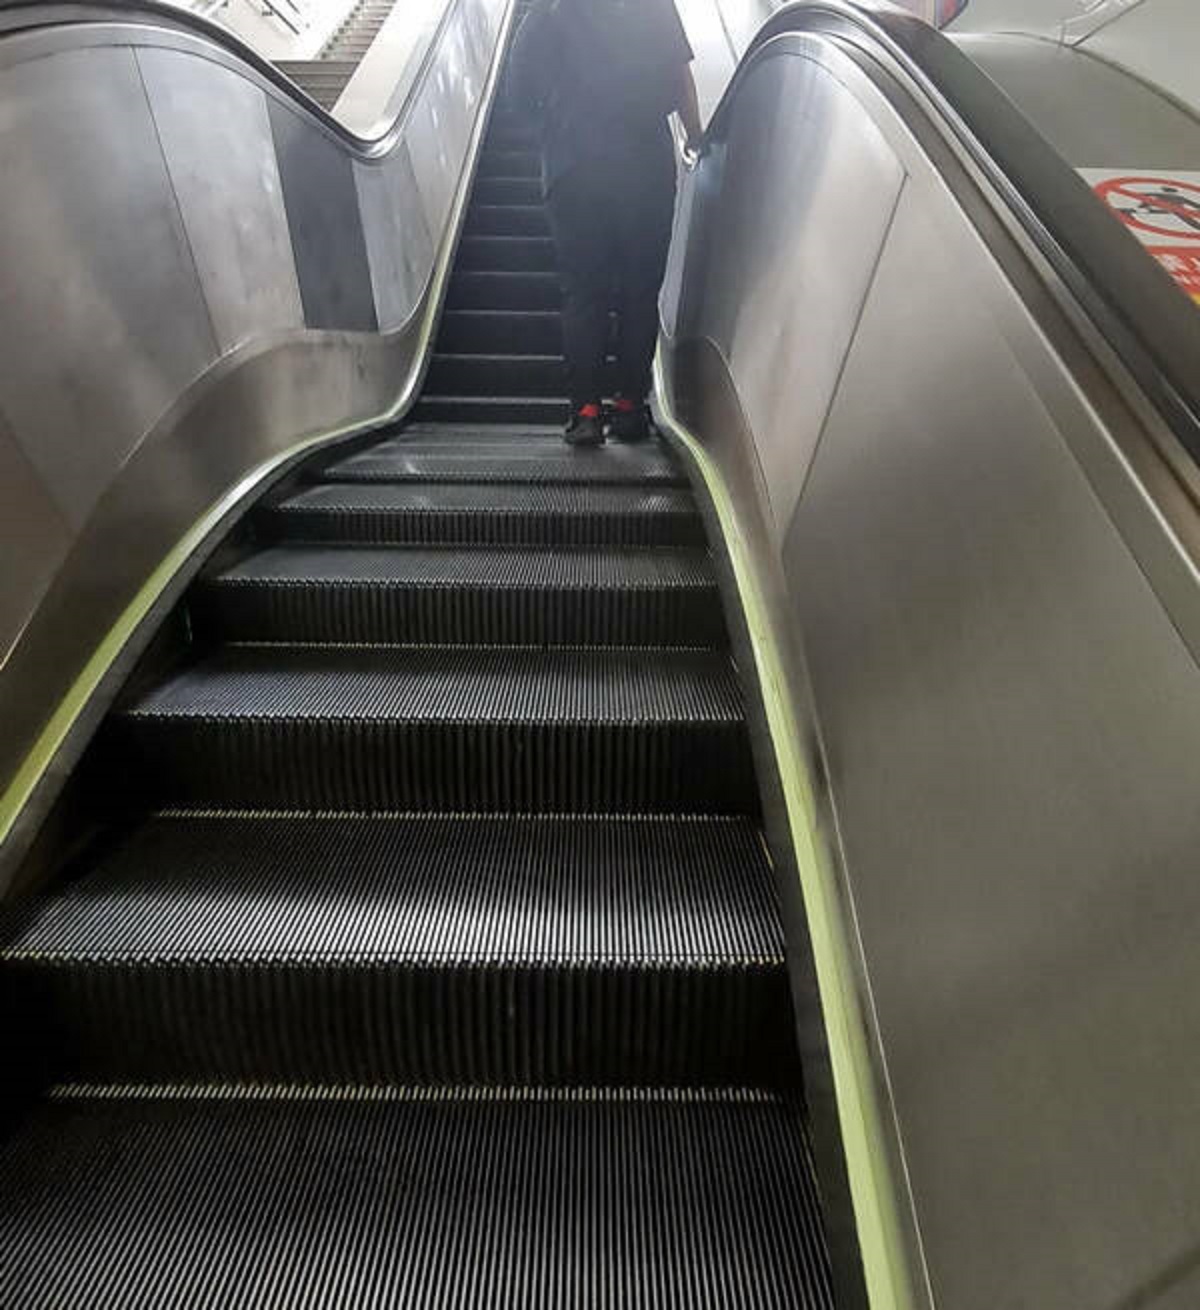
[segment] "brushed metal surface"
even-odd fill
[[[222,37],[183,29],[164,13],[142,22],[87,8],[55,14],[56,23],[0,41],[0,264],[0,409],[9,427],[0,433],[4,502],[19,501],[0,523],[0,555],[23,563],[0,597],[0,837],[1,891],[97,720],[147,638],[155,614],[175,596],[233,510],[299,451],[395,415],[410,402],[432,332],[513,0],[456,0],[459,37],[434,46],[423,70],[457,127],[439,154],[439,223],[420,219],[422,179],[408,145],[417,127],[411,99],[382,141],[360,142],[295,100]],[[164,560],[194,538],[200,550],[168,581],[154,576]],[[283,168],[266,127],[268,112],[285,125]],[[297,311],[303,284],[313,312],[306,328]],[[100,652],[106,671],[76,681]],[[383,252],[391,228],[400,257]],[[386,181],[359,186],[356,170]],[[374,253],[369,259],[363,223],[370,223]],[[338,323],[338,331],[313,330],[313,321]],[[376,331],[376,298],[387,328]],[[89,700],[71,693],[86,682]]]
[[[198,270],[219,348],[224,351],[266,333],[303,327],[303,314],[279,175],[263,90],[231,70],[176,50],[142,49],[136,55],[193,258]],[[222,107],[220,115],[213,114],[214,104]]]
[[[0,352],[0,406],[44,487],[75,529],[88,517],[112,474],[141,434],[216,355],[209,319],[134,56],[129,49],[100,48],[62,52],[3,69],[0,84],[0,171],[5,197],[0,209],[0,318],[4,347]]]
[[[1188,1305],[1200,1218],[1200,1007],[1197,756],[1200,752],[1200,553],[1193,476],[1169,455],[1156,416],[942,131],[889,84],[886,58],[846,70],[846,52],[826,40],[786,38],[763,53],[719,124],[713,153],[687,181],[689,246],[675,253],[663,308],[672,405],[719,464],[740,505],[798,721],[819,733],[829,840],[840,872],[877,1079],[893,1121],[898,1203],[910,1218],[914,1269],[926,1273],[928,1303],[946,1310]],[[903,185],[865,188],[841,211],[848,245],[874,229],[883,252],[870,278],[801,276],[790,261],[848,258],[818,206],[787,203],[812,192],[832,211],[850,192],[840,162],[855,137],[892,156]],[[801,343],[841,325],[847,350],[828,391],[813,385]],[[799,93],[784,73],[787,51],[802,52],[837,94]],[[814,142],[840,140],[840,150],[775,149],[780,117],[805,118]],[[758,132],[738,130],[745,96]]]
[[[709,336],[727,358],[755,437],[779,541],[791,518],[904,177],[903,167],[850,88],[865,81],[856,68],[831,52],[819,63],[801,41],[759,63],[742,86],[723,137],[723,199],[704,238],[715,255],[706,259],[701,309]],[[800,304],[820,305],[817,315],[795,313]],[[787,168],[765,167],[766,159],[787,159]],[[779,216],[781,222],[763,223],[763,212]],[[782,375],[790,380],[786,389],[776,384]]]
[[[354,182],[353,159],[337,141],[319,131],[291,105],[272,98],[268,110],[306,327],[317,329],[372,332],[378,328],[363,226]]]
[[[354,162],[354,178],[362,221],[379,328],[383,332],[395,330],[412,314],[426,283],[432,264],[434,241],[428,226],[407,144],[379,163],[359,161]]]
[[[1075,168],[1112,168],[1200,170],[1200,122],[1154,86],[1090,54],[1091,46],[1074,47],[1016,35],[964,35],[956,41],[1014,100],[1067,161]],[[1200,46],[1200,26],[1195,39]]]

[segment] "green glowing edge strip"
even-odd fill
[[[801,739],[779,653],[749,548],[740,531],[734,503],[717,463],[671,411],[659,356],[655,369],[658,406],[666,427],[686,451],[705,484],[722,530],[752,648],[758,681],[784,798],[811,940],[831,1060],[841,1133],[869,1302],[873,1310],[912,1310],[915,1305],[907,1252],[894,1199],[897,1195],[884,1132],[884,1119],[877,1095],[854,967],[845,945],[848,940],[836,875],[818,837],[814,782],[801,747]]]
[[[0,800],[0,847],[5,842],[75,724],[126,645],[178,573],[226,515],[246,499],[279,467],[308,451],[382,423],[393,421],[410,407],[440,316],[438,312],[450,273],[450,264],[469,198],[474,173],[516,11],[515,0],[510,0],[498,30],[495,49],[443,242],[427,296],[419,346],[404,385],[393,404],[382,414],[300,440],[257,466],[221,496],[181,538],[145,582],[87,661],[17,770]]]

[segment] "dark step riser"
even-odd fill
[[[482,152],[479,162],[478,171],[479,178],[532,179],[540,183],[541,175],[541,158],[538,150],[501,150],[491,147]]]
[[[555,311],[560,308],[561,292],[558,278],[552,274],[462,272],[452,276],[446,303],[448,309],[518,310]]]
[[[116,721],[111,732],[116,757],[139,762],[148,791],[161,803],[236,808],[313,808],[369,812],[394,811],[505,813],[754,813],[755,801],[748,742],[741,724],[573,725],[363,721],[162,719],[146,717]],[[464,716],[487,709],[464,704]]]
[[[472,206],[515,206],[540,208],[543,204],[542,182],[536,177],[518,177],[480,176],[476,182],[472,194]]]
[[[693,514],[612,515],[488,514],[477,511],[424,512],[407,514],[361,511],[338,512],[270,509],[261,511],[256,522],[265,540],[341,544],[545,546],[703,546],[705,538],[701,520]]]
[[[457,256],[456,268],[461,271],[510,272],[556,272],[556,259],[554,245],[548,238],[491,238],[467,236],[460,245]]]
[[[476,203],[468,212],[465,229],[470,234],[510,236],[537,236],[546,237],[550,235],[549,225],[544,210],[539,206],[486,206]]]
[[[56,1080],[107,1083],[245,1082],[249,1083],[544,1085],[777,1085],[792,1077],[788,990],[784,968],[770,963],[740,967],[504,967],[359,964],[315,960],[301,965],[57,963],[23,962],[9,968],[10,994],[46,1040],[46,1063]]]
[[[430,393],[443,396],[482,397],[507,396],[565,398],[569,392],[565,362],[554,357],[486,356],[480,357],[447,355],[435,357],[429,370],[427,386]],[[610,370],[605,379],[606,394],[612,394],[613,380]]]
[[[464,586],[417,588],[296,584],[274,586],[241,584],[211,584],[197,594],[193,608],[195,627],[202,636],[218,639],[262,642],[557,646],[721,646],[724,632],[718,594],[714,588],[522,590]]]
[[[519,313],[458,311],[444,313],[435,349],[441,354],[478,354],[543,355],[561,356],[563,348],[562,321],[558,313]]]
[[[562,426],[570,415],[567,402],[550,399],[512,399],[498,398],[494,400],[430,396],[419,401],[412,412],[413,421],[442,423],[517,424]],[[440,480],[478,481],[480,477],[465,464],[457,473],[447,475]],[[522,481],[524,477],[517,475],[507,480]]]

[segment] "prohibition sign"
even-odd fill
[[[1200,184],[1170,178],[1129,176],[1112,178],[1096,184],[1095,191],[1128,226],[1157,238],[1200,240]]]

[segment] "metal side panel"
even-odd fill
[[[904,177],[899,160],[849,87],[864,80],[847,61],[831,68],[796,52],[764,59],[747,79],[734,107],[721,163],[723,198],[705,238],[708,254],[701,312],[707,333],[727,359],[752,428],[780,542],[800,492]],[[787,168],[763,168],[766,158],[790,160]],[[763,213],[776,215],[780,221],[763,223]],[[818,311],[798,312],[799,306],[820,306]]]
[[[381,332],[393,331],[407,320],[419,301],[433,263],[434,244],[421,201],[407,145],[377,164],[355,160],[354,177],[369,262],[376,312]]]
[[[0,175],[5,195],[0,210],[0,319],[6,326],[0,360],[0,403],[20,444],[62,513],[77,530],[139,437],[215,357],[209,318],[134,55],[130,49],[111,47],[59,52],[3,69],[0,103]],[[46,112],[48,88],[53,88],[55,112]]]
[[[265,96],[260,88],[230,70],[179,51],[142,48],[137,57],[191,250],[201,277],[219,346],[224,352],[263,334],[303,327],[304,318]]]
[[[292,106],[273,99],[268,106],[306,324],[309,328],[372,332],[377,328],[366,245],[357,202],[352,157]]]
[[[1200,1204],[1200,1139],[1196,1132],[1200,1013],[1197,757],[1200,752],[1200,669],[1070,449],[1054,413],[1070,380],[1031,375],[1007,338],[1037,335],[1015,296],[966,230],[915,190],[903,200],[788,542],[786,562],[804,633],[865,967],[937,1305],[1059,1308],[1127,1304],[1193,1245]]]
[[[0,633],[13,634],[6,644],[0,641],[0,666],[6,660],[16,635],[21,632],[69,549],[71,537],[70,528],[42,485],[34,468],[0,415],[0,522],[4,523],[10,552],[0,573]]]

